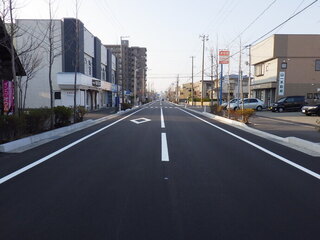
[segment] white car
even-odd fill
[[[240,99],[235,99],[237,98],[230,100],[229,103],[227,102],[221,104],[221,108],[222,106],[225,110],[226,109],[228,105],[234,103],[238,103],[236,102]]]
[[[241,100],[239,103],[239,105],[237,102],[230,104],[229,108],[227,105],[228,110],[229,109],[236,110],[242,108],[242,105],[244,106],[244,109],[254,109],[258,111],[261,111],[265,106],[264,102],[262,100],[255,98],[244,98],[243,105]]]

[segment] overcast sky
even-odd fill
[[[106,44],[119,44],[121,36],[129,36],[130,46],[146,47],[148,51],[148,83],[158,90],[166,90],[180,73],[180,83],[190,82],[191,72],[191,56],[195,56],[195,67],[196,81],[201,80],[201,61],[202,55],[200,34],[210,35],[207,44],[205,62],[208,78],[210,73],[209,68],[210,64],[209,57],[211,49],[215,49],[217,45],[221,50],[229,47],[231,54],[237,52],[240,46],[240,32],[243,46],[251,43],[288,18],[315,0],[225,0],[221,1],[215,0],[88,0],[80,0],[79,18],[84,24],[86,28]],[[320,1],[315,4],[273,33],[292,34],[320,34]],[[19,8],[16,14],[18,18],[48,18],[48,4],[46,0],[16,0]],[[60,19],[66,17],[75,17],[75,0],[55,0],[56,9],[55,18]],[[238,56],[234,56],[231,60],[231,73],[237,73],[238,63]],[[243,61],[247,61],[247,52],[244,50]],[[255,19],[257,19],[248,29],[244,31]],[[245,75],[247,70],[244,64],[243,69]]]

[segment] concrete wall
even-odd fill
[[[37,45],[43,38],[44,40],[34,52],[33,55],[38,55],[42,61],[41,62],[41,69],[35,74],[34,78],[29,81],[28,85],[28,89],[26,101],[26,108],[30,108],[49,107],[50,105],[49,78],[48,74],[49,60],[48,43],[48,38],[45,34],[48,28],[49,20],[23,20],[22,19],[15,21],[20,28],[21,33],[21,37],[16,39],[17,49],[18,52],[22,50],[27,46],[31,39]],[[56,44],[56,49],[55,53],[62,53],[62,20],[54,20],[53,23],[55,27],[54,40]],[[58,90],[59,88],[56,83],[56,73],[62,71],[62,55],[59,55],[55,60],[52,69],[52,73],[53,89]]]
[[[251,47],[251,61],[253,65],[259,63],[259,62],[263,62],[271,59],[274,58],[274,36],[271,36],[271,37]]]

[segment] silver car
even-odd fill
[[[245,98],[242,104],[242,101],[239,102],[239,104],[236,102],[229,105],[231,106],[226,108],[234,110],[241,109],[243,104],[244,108],[245,109],[254,109],[258,111],[260,111],[265,107],[265,103],[261,100],[256,98]]]

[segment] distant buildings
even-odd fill
[[[137,95],[141,101],[145,93],[146,65],[146,48],[141,52],[140,48],[128,48],[128,42],[123,42],[123,47],[115,48],[106,46],[102,44],[100,39],[89,31],[79,19],[78,21],[79,25],[78,32],[76,26],[76,19],[72,18],[67,18],[60,20],[53,20],[54,31],[52,35],[53,53],[55,56],[52,67],[52,77],[54,96],[54,105],[73,106],[74,96],[74,88],[75,72],[77,72],[76,94],[77,104],[91,110],[107,107],[116,107],[121,97],[122,87],[124,88],[124,95],[132,96],[134,82],[134,78],[131,70],[134,69],[133,62],[133,55],[136,60],[136,69]],[[49,66],[50,47],[49,34],[49,20],[40,20],[34,19],[30,20],[18,19],[16,23],[22,36],[16,39],[17,48],[22,47],[26,42],[31,40],[40,47],[34,49],[34,54],[39,56],[42,60],[42,65],[40,69],[29,83],[28,94],[26,100],[26,108],[50,107]],[[79,50],[78,55],[76,50],[78,45]],[[77,62],[78,68],[74,69]]]
[[[281,97],[296,95],[305,96],[307,101],[312,102],[320,101],[320,35],[292,35],[276,34],[253,46],[251,50],[252,60],[254,67],[254,77],[251,88],[253,96],[261,99],[269,106]]]
[[[118,60],[118,82],[123,88],[125,92],[123,101],[134,103],[133,98],[135,94],[137,98],[137,102],[145,102],[146,98],[146,90],[147,68],[147,49],[138,47],[129,47],[129,40],[122,40],[120,45],[104,45],[109,49],[115,54]]]

